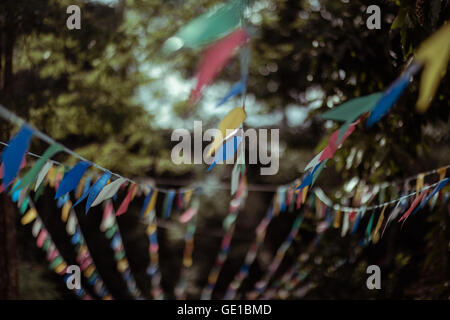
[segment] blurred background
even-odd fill
[[[61,143],[102,166],[127,177],[149,177],[159,186],[166,188],[195,184],[229,185],[232,166],[219,165],[209,174],[206,165],[174,165],[169,156],[175,143],[170,141],[172,130],[179,128],[193,129],[193,120],[202,120],[204,130],[215,127],[231,109],[240,105],[240,98],[232,99],[219,109],[214,106],[240,76],[239,57],[235,56],[212,85],[205,90],[203,99],[193,108],[187,102],[201,54],[201,50],[186,50],[169,58],[158,54],[163,42],[189,21],[221,2],[214,0],[104,0],[92,1],[70,0],[3,0],[0,4],[0,103]],[[450,4],[445,0],[350,1],[346,0],[250,0],[251,55],[248,85],[246,128],[280,128],[280,170],[276,176],[260,176],[258,165],[247,165],[248,185],[277,185],[287,183],[302,175],[305,165],[326,145],[329,136],[340,124],[321,120],[320,114],[349,99],[383,90],[402,72],[418,46],[450,17]],[[432,210],[425,209],[400,228],[400,224],[392,224],[378,244],[356,249],[364,231],[341,239],[339,230],[329,230],[312,255],[301,267],[312,272],[299,286],[300,294],[277,296],[284,299],[450,299],[450,209],[447,203]],[[433,103],[424,115],[414,112],[419,81],[414,81],[387,116],[369,130],[360,125],[331,160],[315,184],[338,202],[351,196],[357,184],[373,184],[385,181],[397,181],[450,163],[449,75],[442,80]],[[3,193],[0,201],[0,299],[75,299],[59,276],[49,270],[44,254],[36,247],[29,226],[21,227],[17,210]],[[201,197],[192,268],[188,270],[187,299],[198,299],[220,246],[222,221],[228,212],[230,191],[206,187]],[[222,298],[228,285],[241,266],[254,236],[255,227],[267,212],[273,192],[250,191],[244,207],[239,214],[230,252],[212,298]],[[113,254],[103,233],[98,230],[103,212],[95,207],[88,215],[77,212],[81,227],[100,274],[114,297],[129,300],[124,281],[116,269]],[[140,197],[133,201],[127,213],[118,220],[131,270],[144,296],[150,298],[151,281],[146,272],[149,259],[147,237],[138,216],[144,200]],[[174,222],[170,228],[158,228],[162,284],[166,298],[172,298],[181,265],[185,226]],[[289,231],[298,211],[277,216],[270,225],[266,239],[241,289],[244,294],[260,279]],[[74,263],[75,255],[54,200],[54,191],[48,188],[35,205],[67,263]],[[315,223],[306,219],[273,279],[278,279],[308,247],[315,234]],[[382,271],[382,290],[367,290],[366,266],[378,264]],[[366,8],[372,4],[380,5],[382,21],[381,30],[368,30]],[[68,30],[66,8],[73,3],[81,7],[81,30]],[[6,142],[19,129],[1,120],[0,140]],[[30,150],[41,155],[47,146],[34,138]],[[59,153],[54,159],[73,166],[76,159]],[[157,208],[161,212],[163,199],[158,199]]]

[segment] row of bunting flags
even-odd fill
[[[308,186],[300,190],[295,187],[302,184],[300,178],[291,184],[278,187],[271,206],[255,231],[256,236],[246,255],[244,263],[228,287],[225,297],[231,299],[235,297],[263,243],[267,227],[275,217],[284,212],[298,212],[302,207],[306,209],[297,216],[288,235],[276,252],[275,256],[261,280],[254,284],[253,290],[247,295],[247,299],[268,298],[267,288],[271,282],[272,278],[297,235],[304,219],[314,207],[319,222],[316,229],[318,236],[331,226],[335,228],[341,228],[341,236],[355,233],[361,225],[361,221],[365,215],[370,217],[365,230],[363,243],[377,243],[386,229],[397,217],[399,222],[404,222],[411,215],[415,214],[428,203],[434,207],[440,196],[443,203],[448,200],[448,192],[443,195],[441,191],[448,182],[450,178],[446,178],[448,166],[407,179],[409,181],[416,180],[416,187],[411,189],[406,183],[400,197],[384,203],[387,188],[391,187],[398,192],[398,184],[382,184],[358,190],[352,198],[357,207],[346,207],[334,204],[318,187],[308,195]],[[159,272],[158,257],[157,219],[155,209],[156,198],[160,191],[154,187],[131,184],[127,187],[122,187],[126,193],[115,214],[111,200],[118,200],[116,194],[104,201],[103,215],[100,229],[110,241],[117,267],[131,295],[137,299],[143,298],[131,273],[116,218],[118,210],[126,212],[131,201],[137,196],[145,196],[141,213],[141,220],[147,225],[146,232],[149,238],[150,264],[147,272],[152,278],[152,298],[157,299],[164,299],[163,291],[160,285],[161,276]],[[50,246],[51,237],[45,228],[39,229],[42,224],[30,196],[30,190],[35,190],[35,201],[46,186],[54,187],[56,196],[59,189],[67,184],[63,183],[73,168],[64,174],[64,167],[55,168],[44,164],[33,181],[34,185],[27,185],[20,189],[22,179],[15,179],[10,191],[12,199],[16,202],[23,216],[20,221],[24,224],[34,222],[32,229],[37,238],[37,246],[52,251],[56,250]],[[77,252],[77,261],[81,267],[88,282],[94,286],[96,295],[101,298],[112,299],[95,267],[94,263],[83,237],[70,196],[66,192],[57,199],[57,205],[61,210],[61,220],[67,223],[66,229]],[[186,230],[182,269],[189,268],[192,264],[193,240],[199,204],[197,196],[191,201],[195,189],[167,190],[160,219],[167,219],[171,217],[172,206],[185,211],[178,216],[178,221],[189,226]],[[239,210],[244,205],[247,189],[245,171],[239,170],[239,185],[230,203],[229,213],[223,223],[224,234],[220,250],[217,256],[215,264],[208,277],[208,281],[202,293],[203,300],[211,298],[218,278],[229,251]],[[280,287],[294,287],[306,276],[295,267],[289,272],[278,281]],[[79,177],[79,182],[70,190],[76,202],[83,197],[96,182],[89,188],[92,179]],[[60,274],[67,265],[62,257],[55,253],[49,253],[49,260],[54,271]],[[186,280],[185,271],[181,271],[176,296],[181,299],[185,298]],[[432,175],[439,175],[439,181],[430,185],[425,184],[425,178]],[[372,206],[364,205],[374,200],[378,193],[379,204]],[[395,204],[394,208],[389,215],[386,209]],[[24,158],[19,156],[21,165],[25,166]],[[26,174],[39,164],[39,159]],[[80,298],[89,298],[79,292]],[[96,181],[98,181],[105,175],[101,174]],[[370,215],[365,213],[371,211]]]
[[[75,209],[85,202],[83,211],[86,215],[92,207],[103,205],[103,215],[100,229],[109,241],[119,271],[131,296],[138,299],[144,299],[131,272],[116,217],[126,213],[131,202],[137,197],[145,196],[141,214],[149,241],[150,262],[147,271],[152,280],[152,299],[164,299],[159,266],[158,219],[168,219],[175,207],[183,213],[178,216],[179,223],[187,224],[182,264],[175,294],[178,299],[186,299],[187,271],[193,265],[192,256],[199,203],[196,195],[198,188],[164,190],[134,182],[88,161],[83,158],[72,168],[54,167],[56,162],[50,159],[60,152],[67,152],[67,148],[48,137],[47,141],[52,142],[45,152],[23,176],[19,178],[19,171],[26,166],[26,156],[33,136],[46,136],[24,123],[17,134],[11,139],[2,152],[0,174],[2,180],[0,191],[9,193],[18,205],[23,225],[33,222],[33,234],[37,239],[36,245],[46,252],[52,270],[63,276],[67,266],[38,215],[29,193],[35,191],[34,202],[38,199],[46,185],[54,186],[57,205],[62,210],[61,219],[68,225],[66,230],[77,253],[77,261],[82,267],[84,275],[98,297],[104,299],[112,299],[91,257],[76,217]],[[318,236],[331,227],[340,228],[342,237],[356,232],[367,211],[371,212],[362,243],[378,242],[387,226],[400,216],[398,222],[403,222],[430,202],[433,207],[440,196],[442,202],[447,201],[448,193],[443,196],[441,191],[448,182],[445,170],[439,172],[440,180],[432,185],[424,185],[424,175],[418,175],[415,193],[404,187],[401,197],[384,203],[384,196],[379,197],[380,205],[365,206],[380,190],[363,190],[358,194],[357,207],[351,208],[333,204],[320,189],[308,192],[327,162],[369,113],[366,126],[371,127],[389,111],[407,87],[413,76],[423,70],[416,110],[423,112],[428,108],[446,70],[450,57],[450,24],[446,24],[420,46],[413,60],[399,78],[385,91],[353,99],[323,114],[322,119],[344,122],[343,126],[332,134],[326,147],[306,165],[304,178],[278,188],[268,212],[256,229],[256,236],[239,271],[228,286],[225,297],[231,299],[236,297],[264,241],[266,230],[273,218],[286,211],[300,211],[289,232],[263,276],[246,296],[251,299],[272,297],[280,289],[293,290],[308,274],[300,271],[301,259],[278,281],[273,282],[273,277],[298,234],[305,216],[314,208],[320,221],[317,227]],[[205,87],[210,84],[231,58],[236,49],[241,48],[241,78],[216,105],[221,106],[232,97],[241,94],[245,100],[249,60],[249,33],[246,29],[244,15],[247,1],[233,0],[193,21],[167,40],[162,49],[163,53],[170,54],[182,49],[206,48],[196,75],[197,81],[190,97],[192,103],[198,102]],[[212,298],[218,277],[229,252],[239,210],[243,207],[248,189],[243,161],[238,161],[232,171],[229,213],[223,223],[224,232],[220,249],[201,296],[204,300]],[[243,157],[242,137],[236,135],[246,119],[245,102],[242,107],[233,108],[217,126],[223,137],[215,140],[207,153],[215,158],[208,171],[240,150],[238,156]],[[160,193],[165,193],[161,218],[156,216],[156,200]],[[127,191],[116,211],[113,204],[120,189]],[[9,120],[18,118],[1,106],[0,115]],[[86,299],[93,298],[82,289],[74,292],[78,297]],[[93,166],[104,171],[97,177],[87,172]],[[321,237],[317,236],[312,247],[317,246]],[[307,204],[308,196],[318,202]],[[388,214],[387,209],[394,204],[394,209]]]

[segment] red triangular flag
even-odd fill
[[[126,196],[122,202],[119,208],[116,213],[116,217],[117,216],[124,214],[128,209],[128,207],[135,189],[138,186],[135,184],[133,184],[130,188],[127,195]]]
[[[190,102],[196,102],[201,97],[201,91],[203,87],[210,84],[217,74],[225,65],[232,55],[235,48],[244,43],[247,39],[247,33],[242,29],[237,29],[237,30],[226,36],[215,43],[206,50],[196,76],[197,78],[196,88],[191,92]]]

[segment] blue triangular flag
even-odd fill
[[[147,195],[144,201],[144,202],[143,206],[141,210],[140,217],[142,218],[148,205],[150,201],[154,191],[153,188],[152,188],[150,192]]]
[[[167,219],[169,218],[172,210],[173,199],[174,199],[176,193],[174,190],[170,190],[167,195],[165,199],[164,208],[164,218]]]
[[[67,202],[71,199],[70,198],[69,194],[65,194],[65,195],[59,198],[58,198],[57,202],[57,206],[58,208],[62,208],[66,202]]]
[[[313,170],[309,172],[305,178],[303,179],[301,183],[296,189],[301,189],[312,184],[313,180],[313,178],[315,171],[319,168],[321,164],[320,163],[316,165]]]
[[[411,77],[420,70],[420,64],[413,63],[400,77],[395,80],[392,84],[385,92],[372,111],[366,123],[366,127],[369,128],[381,119],[392,107],[408,85]]]
[[[359,225],[360,221],[361,220],[363,215],[362,212],[359,212],[354,225],[352,230],[351,230],[350,234],[354,234],[356,231]]]
[[[91,177],[87,177],[85,181],[84,187],[83,188],[83,192],[79,199],[76,202],[73,206],[74,207],[76,206],[86,198],[89,194],[90,187],[90,183],[92,179]]]
[[[2,154],[2,161],[4,165],[4,169],[3,184],[5,190],[9,185],[16,177],[18,172],[24,155],[27,151],[29,147],[29,144],[33,134],[33,130],[29,127],[25,125],[23,125],[20,130],[9,142],[9,146],[6,147]]]
[[[85,213],[87,214],[91,206],[95,199],[103,188],[107,183],[111,176],[111,172],[109,171],[105,171],[105,172],[92,186],[89,191],[89,195],[86,204]]]
[[[218,163],[222,163],[228,159],[234,156],[242,140],[242,136],[234,136],[233,138],[229,140],[218,149],[215,155],[213,162],[208,169],[207,172],[211,171],[215,166]]]
[[[90,163],[84,161],[80,161],[68,172],[64,175],[63,179],[59,185],[55,196],[55,200],[64,195],[74,190],[77,186],[82,177],[86,170],[90,167]]]
[[[232,87],[226,94],[219,102],[216,107],[218,107],[222,105],[226,102],[231,98],[237,95],[242,93],[246,87],[247,77],[243,77],[239,82],[235,83]]]
[[[436,193],[440,190],[449,182],[450,178],[445,178],[447,179],[442,180],[435,188],[427,197],[427,198],[411,213],[414,214],[425,206]]]

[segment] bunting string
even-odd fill
[[[177,300],[186,300],[187,275],[188,271],[191,267],[193,263],[194,237],[195,232],[198,219],[197,213],[199,204],[198,199],[195,199],[191,207],[182,214],[179,218],[179,223],[187,224],[184,239],[184,247],[183,254],[182,263],[179,275],[179,279],[175,287],[175,296]]]
[[[202,292],[201,297],[202,300],[210,300],[220,273],[229,253],[231,243],[235,229],[236,221],[239,210],[244,204],[247,196],[246,183],[246,178],[245,174],[241,180],[239,187],[229,206],[229,213],[223,222],[223,226],[225,233],[222,239],[220,250],[216,258],[215,263],[208,277],[207,283]]]
[[[114,209],[111,200],[105,201],[102,219],[100,226],[100,231],[105,233],[105,237],[110,241],[110,246],[113,251],[117,269],[126,285],[128,291],[134,299],[142,300],[143,298],[129,267],[129,262],[126,256],[126,254],[116,217],[114,213]]]
[[[239,271],[234,277],[232,281],[229,285],[226,292],[224,299],[229,300],[233,300],[236,296],[237,292],[248,275],[251,266],[255,260],[259,251],[259,250],[263,243],[265,238],[267,228],[274,216],[273,211],[273,201],[266,215],[262,220],[257,227],[255,232],[256,236],[254,240],[250,246],[245,257],[244,262]]]
[[[46,254],[46,258],[49,264],[49,268],[59,275],[63,277],[64,282],[67,284],[69,275],[65,274],[68,267],[68,265],[66,261],[60,253],[50,234],[39,215],[36,208],[30,199],[28,203],[31,208],[22,216],[21,221],[22,225],[26,225],[34,221],[32,228],[32,234],[35,239],[36,237],[36,246],[42,250]],[[71,286],[67,286],[77,297],[83,300],[93,300],[92,296],[88,293],[86,291],[80,283],[80,289]],[[104,294],[102,298],[106,300],[113,298],[108,294]]]

